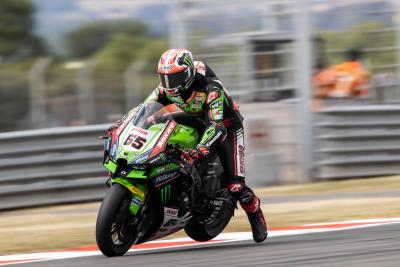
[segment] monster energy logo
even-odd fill
[[[192,60],[191,60],[189,55],[185,54],[183,60],[184,64],[185,64],[191,68],[193,68]]]
[[[161,201],[164,205],[171,197],[171,185],[168,185],[166,186],[161,189],[160,188],[161,197]]]

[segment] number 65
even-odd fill
[[[134,148],[137,149],[141,149],[146,142],[147,140],[145,138],[135,135],[131,135],[133,134],[129,135],[124,143],[124,145],[130,145]]]

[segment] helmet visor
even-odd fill
[[[160,82],[163,88],[169,89],[178,88],[176,87],[184,86],[186,81],[187,81],[189,75],[187,70],[185,70],[185,71],[177,73],[171,74],[159,74],[159,76]]]

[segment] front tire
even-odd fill
[[[129,208],[131,200],[131,194],[126,188],[119,184],[113,184],[103,201],[98,214],[96,225],[96,238],[97,244],[101,252],[106,256],[111,257],[124,255],[129,250],[133,243],[135,238],[134,233],[135,229],[130,224],[132,221],[132,217],[129,212]]]

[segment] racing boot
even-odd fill
[[[251,191],[244,193],[244,198],[241,198],[240,204],[246,213],[248,217],[249,221],[251,225],[253,236],[254,241],[258,243],[262,242],[266,239],[268,235],[266,222],[262,211],[260,207],[260,199]]]

